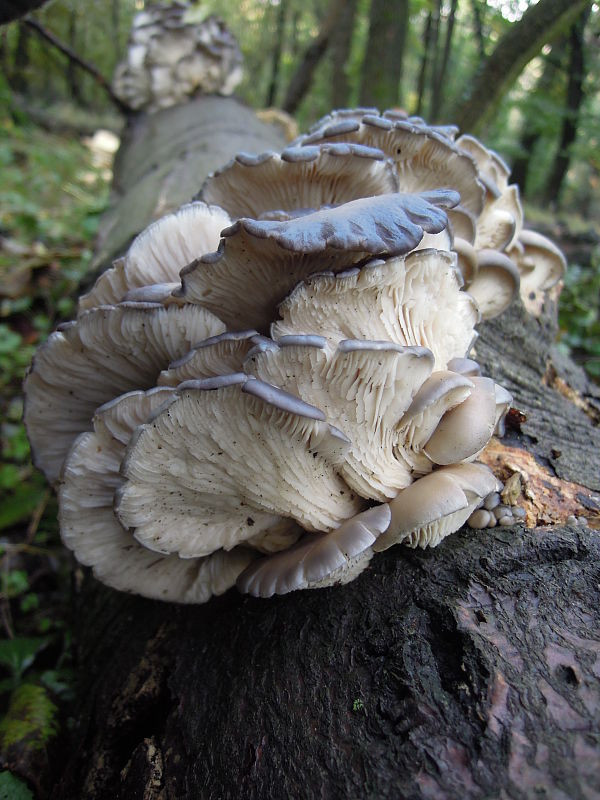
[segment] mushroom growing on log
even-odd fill
[[[342,486],[366,463],[367,473],[351,479],[355,497],[340,496],[343,518],[322,524],[318,515],[307,524],[298,509],[307,498],[284,479],[277,506],[260,482],[260,464],[276,445],[268,426],[254,435],[263,455],[248,458],[243,493],[236,475],[232,495],[272,521],[280,550],[262,562],[255,553],[237,584],[258,595],[354,579],[349,585],[262,602],[227,595],[202,607],[165,614],[162,606],[132,599],[125,607],[138,626],[133,636],[126,616],[118,615],[113,642],[130,634],[125,649],[129,680],[110,687],[92,672],[88,683],[105,687],[97,710],[83,702],[88,737],[73,755],[55,797],[75,797],[83,784],[90,798],[156,785],[167,796],[263,797],[317,795],[310,774],[318,775],[319,793],[335,796],[465,797],[498,793],[517,799],[533,787],[594,789],[596,773],[575,768],[593,753],[593,718],[599,699],[587,666],[599,646],[590,629],[590,607],[576,588],[591,586],[599,543],[586,528],[566,529],[557,537],[536,530],[467,532],[443,541],[436,550],[412,553],[400,547],[372,556],[395,536],[415,546],[439,542],[498,487],[495,476],[482,464],[446,463],[449,448],[439,441],[480,385],[490,438],[506,396],[465,361],[473,344],[484,371],[506,385],[528,417],[521,426],[538,434],[530,449],[545,458],[553,434],[555,472],[598,491],[600,485],[587,475],[576,449],[589,451],[594,400],[582,399],[578,411],[568,410],[564,378],[546,370],[547,347],[536,354],[533,335],[512,350],[514,330],[529,334],[541,324],[525,315],[518,300],[475,338],[476,305],[462,286],[451,228],[438,223],[437,188],[428,176],[416,220],[410,200],[403,245],[395,249],[399,231],[381,213],[389,197],[400,218],[408,209],[389,192],[363,198],[336,198],[334,209],[281,208],[251,225],[245,219],[212,260],[202,252],[185,271],[183,288],[165,300],[165,312],[203,312],[203,295],[187,295],[185,281],[205,264],[216,273],[239,229],[289,265],[290,286],[275,291],[251,322],[240,318],[243,346],[226,345],[228,380],[218,370],[176,390],[173,402],[151,411],[117,457],[126,465],[110,489],[117,494],[116,519],[137,530],[142,520],[133,502],[141,485],[150,502],[140,503],[140,512],[153,515],[151,480],[140,457],[147,449],[158,466],[172,429],[180,437],[175,450],[186,468],[174,465],[164,497],[208,495],[187,479],[198,470],[207,487],[206,465],[220,450],[195,451],[190,403],[210,404],[214,420],[231,418],[232,398],[252,386],[244,426],[268,403],[281,431],[293,438],[292,453],[312,453],[328,462],[326,487]],[[420,156],[419,171],[430,150],[435,163],[464,163],[464,154],[446,131],[373,113],[382,123],[358,122],[391,136],[396,129]],[[357,487],[386,480],[368,449],[369,431],[386,458],[389,435],[393,457],[413,464],[416,476],[389,501]],[[466,205],[453,218],[473,220],[471,245],[480,259],[476,233],[488,183],[467,153],[476,189],[461,186]],[[510,443],[489,453],[515,452],[511,459],[483,454],[505,481],[508,464],[527,466],[531,495],[537,486],[533,466],[517,457],[524,435],[509,421]],[[452,498],[421,518],[402,506],[414,492],[439,479]],[[401,409],[394,406],[400,358],[431,364],[406,392]],[[188,347],[206,369],[225,341],[217,330]],[[531,603],[538,602],[537,632],[544,649],[532,659],[529,618],[518,603]],[[346,136],[357,114],[345,114],[306,143],[313,148],[321,135]],[[248,554],[248,519],[241,538],[216,553]],[[178,353],[156,366],[157,379],[189,358]],[[439,238],[415,253],[414,225]],[[340,237],[332,224],[350,204],[349,236]],[[548,401],[535,415],[525,380]],[[93,727],[105,698],[113,710],[104,728]],[[573,423],[568,434],[548,417],[556,408]],[[99,435],[101,413],[92,414],[82,436]],[[353,214],[354,202],[369,210],[365,229]],[[451,382],[424,388],[437,372],[450,373]],[[426,274],[436,275],[448,290],[440,298]],[[102,487],[110,487],[102,466],[89,461],[83,470],[100,469]],[[71,454],[64,465],[62,495],[68,488]],[[481,448],[479,438],[460,456],[475,457]],[[592,509],[597,500],[580,485],[579,494]],[[494,348],[486,331],[500,332],[502,346]],[[261,389],[267,372],[281,389]],[[335,314],[339,295],[352,315]],[[370,229],[379,236],[378,250],[368,246]],[[152,537],[161,525],[156,515],[147,530]],[[359,286],[351,301],[338,290]],[[203,436],[223,437],[204,422]],[[264,308],[271,309],[272,328],[265,327]],[[214,556],[192,550],[189,561]],[[230,718],[214,710],[221,698]],[[83,653],[92,647],[89,633],[82,640]],[[364,401],[364,421],[352,418]],[[381,371],[367,358],[380,353]],[[124,602],[113,595],[109,602],[115,610]],[[559,682],[565,675],[575,676],[566,688]],[[575,639],[580,657],[566,648]],[[409,157],[397,170],[408,175]],[[103,760],[89,764],[91,749]],[[260,158],[246,168],[261,171]],[[303,765],[290,756],[301,749]],[[122,652],[108,659],[121,664]]]

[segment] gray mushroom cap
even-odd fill
[[[461,194],[461,203],[476,214],[480,213],[483,206],[484,189],[479,179],[477,167],[472,156],[457,146],[446,134],[416,118],[403,118],[386,112],[381,117],[375,109],[358,109],[332,113],[314,126],[309,134],[298,138],[297,144],[308,146],[324,142],[355,142],[380,149],[395,160],[400,180],[400,190],[411,192],[446,186],[455,188]]]
[[[220,548],[229,549],[289,517],[310,530],[329,530],[360,510],[360,502],[337,474],[337,466],[342,462],[349,447],[348,439],[324,421],[322,412],[283,391],[241,374],[185,383],[179,387],[177,399],[163,412],[135,431],[121,469],[126,481],[116,498],[117,515],[124,526],[132,529],[137,539],[148,548],[163,553],[177,553],[183,558],[204,556]]]
[[[286,221],[240,219],[223,233],[224,239],[217,253],[205,256],[182,271],[182,296],[186,301],[200,304],[218,314],[231,327],[252,327],[264,331],[273,318],[276,306],[298,282],[317,270],[328,269],[339,271],[362,261],[371,254],[396,254],[409,252],[419,243],[425,231],[438,232],[444,229],[447,219],[444,208],[457,202],[459,196],[450,191],[441,190],[420,195],[391,194],[355,200],[335,208],[322,210]]]
[[[223,209],[200,202],[183,205],[178,211],[167,215],[152,224],[136,237],[125,257],[116,261],[114,265],[100,276],[91,291],[79,299],[79,312],[103,305],[110,305],[121,302],[129,292],[156,284],[171,284],[178,279],[180,270],[200,255],[213,251],[218,246],[221,230],[231,224],[229,216]],[[150,298],[146,295],[128,298],[147,302]]]
[[[344,522],[336,529],[327,534],[308,535],[294,547],[269,558],[258,561],[248,567],[238,578],[237,584],[239,591],[258,597],[270,597],[275,594],[282,595],[300,589],[320,588],[348,582],[353,579],[365,568],[373,554],[372,547],[377,538],[389,525],[391,514],[388,505],[380,505],[363,512]]]
[[[186,353],[193,343],[224,330],[224,325],[213,315],[204,309],[188,305],[184,307],[125,303],[117,306],[99,307],[83,313],[75,323],[55,332],[37,352],[25,381],[25,422],[32,447],[34,463],[45,473],[49,481],[54,482],[59,476],[64,459],[73,441],[78,434],[91,428],[91,420],[96,408],[114,397],[134,389],[146,389],[154,386],[161,367]]]
[[[207,339],[194,346],[186,355],[170,364],[168,368],[162,371],[158,377],[157,384],[165,386],[176,386],[185,381],[240,372],[245,357],[261,338],[255,330],[228,332]]]
[[[280,154],[268,153],[258,156],[238,155],[224,167],[208,177],[199,195],[204,201],[225,207],[233,217],[251,217],[257,219],[263,214],[276,209],[291,212],[297,209],[318,209],[325,205],[338,205],[355,199],[398,191],[398,181],[393,165],[380,150],[353,144],[330,144],[319,147],[301,148],[289,147]]]
[[[402,491],[389,503],[392,516],[389,528],[377,540],[372,547],[376,553],[402,542],[410,547],[437,546],[445,537],[459,529],[488,494],[501,486],[489,468],[480,464],[459,464],[441,468],[419,479]]]

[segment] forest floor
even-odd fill
[[[1,120],[0,163],[3,179],[0,191],[0,356],[0,629],[0,760],[4,744],[25,733],[25,741],[42,749],[69,723],[68,712],[74,689],[71,659],[71,583],[82,573],[71,573],[71,560],[59,543],[56,499],[32,464],[23,423],[22,378],[36,348],[59,323],[74,316],[77,287],[89,267],[99,218],[108,203],[112,156],[118,140],[111,134],[78,140],[71,134],[51,132],[9,116]],[[563,245],[570,262],[561,308],[562,346],[574,352],[596,378],[600,377],[600,323],[597,319],[600,293],[600,231],[588,222],[566,213],[553,216],[534,208],[527,209],[529,226],[539,228]],[[33,798],[30,789],[6,769],[0,773],[0,797]],[[25,762],[13,770],[29,777]]]

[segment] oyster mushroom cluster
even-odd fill
[[[197,94],[218,93],[225,95],[231,94],[242,78],[242,55],[236,40],[221,20],[214,16],[207,16],[202,9],[183,2],[177,2],[170,4],[155,4],[137,13],[134,17],[125,59],[117,65],[113,79],[113,89],[116,95],[133,110],[144,110],[151,113],[167,107],[182,103]]]
[[[206,180],[198,199],[150,226],[80,300],[78,318],[57,330],[37,352],[26,382],[26,422],[35,462],[58,489],[62,538],[78,559],[111,587],[165,600],[198,604],[232,587],[260,596],[349,582],[365,568],[374,553],[401,542],[413,547],[434,546],[458,528],[500,488],[496,477],[475,459],[501,425],[512,398],[469,358],[479,320],[501,313],[519,291],[520,274],[529,294],[541,294],[561,275],[562,257],[547,240],[524,231],[518,194],[502,161],[474,139],[391,112],[336,111],[280,154],[240,155]]]

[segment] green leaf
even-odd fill
[[[34,800],[34,796],[25,783],[8,771],[2,771],[0,774],[0,800]]]
[[[11,640],[0,640],[0,663],[9,669],[12,673],[14,678],[19,679],[24,672],[32,665],[38,653],[47,646],[50,640],[48,637],[17,637]]]
[[[46,491],[44,485],[34,484],[23,484],[14,488],[3,502],[0,512],[0,530],[6,529],[24,520],[28,519],[33,512],[39,505],[43,498]]]

